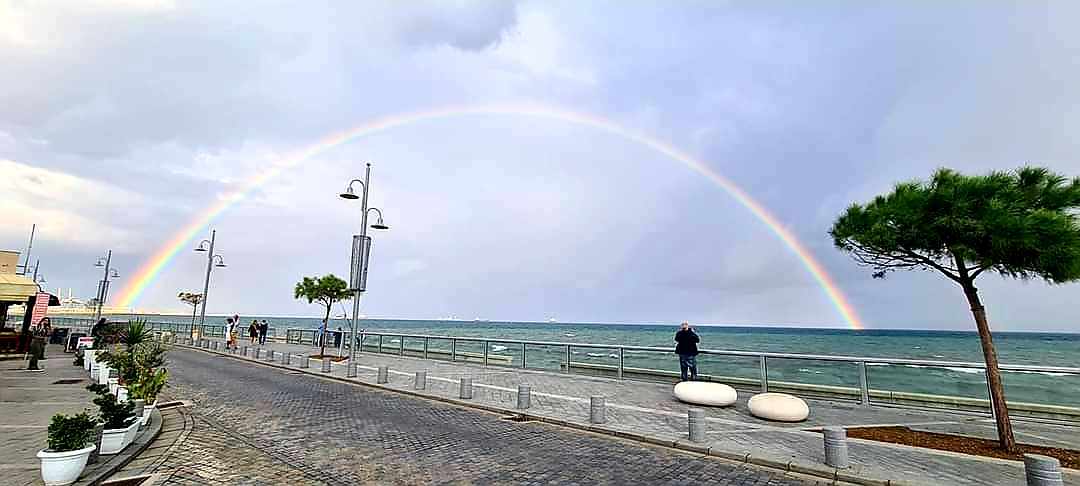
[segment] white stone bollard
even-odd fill
[[[688,434],[690,442],[704,442],[706,429],[705,412],[701,409],[688,409]]]
[[[850,467],[848,453],[848,448],[846,430],[841,427],[824,427],[824,436],[825,460],[827,466],[838,468],[846,468]]]
[[[414,390],[426,390],[426,371],[418,371],[415,373],[414,384]]]
[[[358,369],[357,363],[350,361],[347,366],[347,373],[346,378],[354,378],[358,375],[357,367]]]
[[[301,368],[309,368],[310,364],[310,359],[308,355],[307,354],[303,354],[299,357],[301,358],[300,365]]]
[[[1041,455],[1031,454],[1023,454],[1024,460],[1026,478],[1028,486],[1063,486],[1063,479],[1059,460],[1055,458]]]
[[[460,380],[460,390],[459,397],[462,399],[473,399],[473,381],[471,377],[461,377]]]
[[[517,409],[526,409],[530,408],[531,404],[531,386],[526,384],[519,384],[518,388],[517,399]]]
[[[322,360],[322,372],[325,373],[330,373],[331,371],[331,359],[325,356]]]
[[[389,382],[389,371],[388,366],[381,366],[378,368],[377,379],[377,384],[385,384]]]
[[[595,424],[602,424],[606,422],[606,414],[605,399],[603,396],[595,395],[590,397],[590,423]]]

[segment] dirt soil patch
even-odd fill
[[[1063,467],[1080,470],[1080,451],[1050,447],[1018,444],[1020,451],[1016,453],[1007,452],[999,447],[997,441],[956,435],[912,430],[907,427],[872,427],[847,429],[848,437],[878,441],[988,457],[1023,461],[1022,454],[1027,453],[1043,455],[1057,458]]]
[[[320,360],[324,358],[330,358],[334,362],[340,362],[345,361],[349,358],[346,356],[329,355],[313,354],[308,357],[312,359]]]

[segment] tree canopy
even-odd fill
[[[1026,167],[1017,170],[970,176],[940,168],[928,182],[917,181],[898,184],[891,193],[877,197],[865,205],[853,204],[836,222],[830,232],[836,246],[849,253],[861,264],[873,268],[875,277],[883,277],[890,271],[916,268],[937,270],[958,283],[965,279],[961,267],[969,269],[969,281],[988,270],[1006,277],[1022,279],[1040,278],[1052,283],[1065,283],[1080,278],[1080,226],[1077,221],[1077,209],[1080,205],[1080,178],[1070,180],[1042,168]]]
[[[329,313],[329,308],[333,303],[350,297],[352,294],[347,288],[347,282],[331,274],[320,277],[304,277],[302,281],[297,283],[294,292],[294,298],[299,299],[306,299],[309,304],[317,302],[327,306]]]

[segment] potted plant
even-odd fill
[[[119,402],[116,397],[108,392],[108,388],[102,385],[91,385],[86,388],[99,396],[92,401],[99,407],[100,418],[104,425],[101,444],[100,454],[105,455],[118,453],[133,441],[137,435],[139,423],[134,416],[134,405],[131,401]]]
[[[93,437],[95,421],[84,412],[70,417],[62,414],[54,415],[48,428],[48,447],[38,452],[37,456],[41,462],[41,474],[44,484],[48,486],[68,485],[74,483],[83,472],[90,454],[94,450]]]
[[[144,400],[144,405],[143,414],[141,421],[144,426],[147,423],[156,405],[156,398],[167,382],[168,372],[164,369],[145,369],[140,375],[138,380],[130,386],[129,392],[132,398]]]

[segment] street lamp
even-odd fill
[[[99,287],[97,297],[97,304],[95,316],[95,321],[101,318],[103,304],[107,299],[110,281],[110,279],[120,278],[117,270],[111,267],[111,259],[112,251],[108,250],[106,255],[102,258],[99,258],[95,264],[95,267],[104,268],[103,278],[99,283]]]
[[[225,268],[226,266],[222,256],[214,253],[214,249],[216,240],[216,230],[212,230],[211,237],[209,240],[202,240],[194,251],[207,253],[207,269],[205,275],[203,298],[199,324],[201,329],[205,329],[205,316],[210,278],[213,268]]]
[[[340,194],[341,198],[349,200],[361,199],[362,221],[359,235],[354,235],[351,262],[350,290],[354,291],[353,316],[351,323],[349,354],[350,367],[355,361],[355,352],[360,303],[360,296],[366,289],[366,279],[368,258],[370,251],[370,239],[367,235],[368,215],[370,211],[375,211],[378,216],[376,223],[372,224],[371,229],[386,230],[390,228],[385,223],[380,209],[368,206],[368,199],[370,184],[371,163],[367,163],[364,180],[356,179],[350,181],[345,191]],[[362,195],[358,196],[354,191],[353,187],[358,182],[362,188]]]

